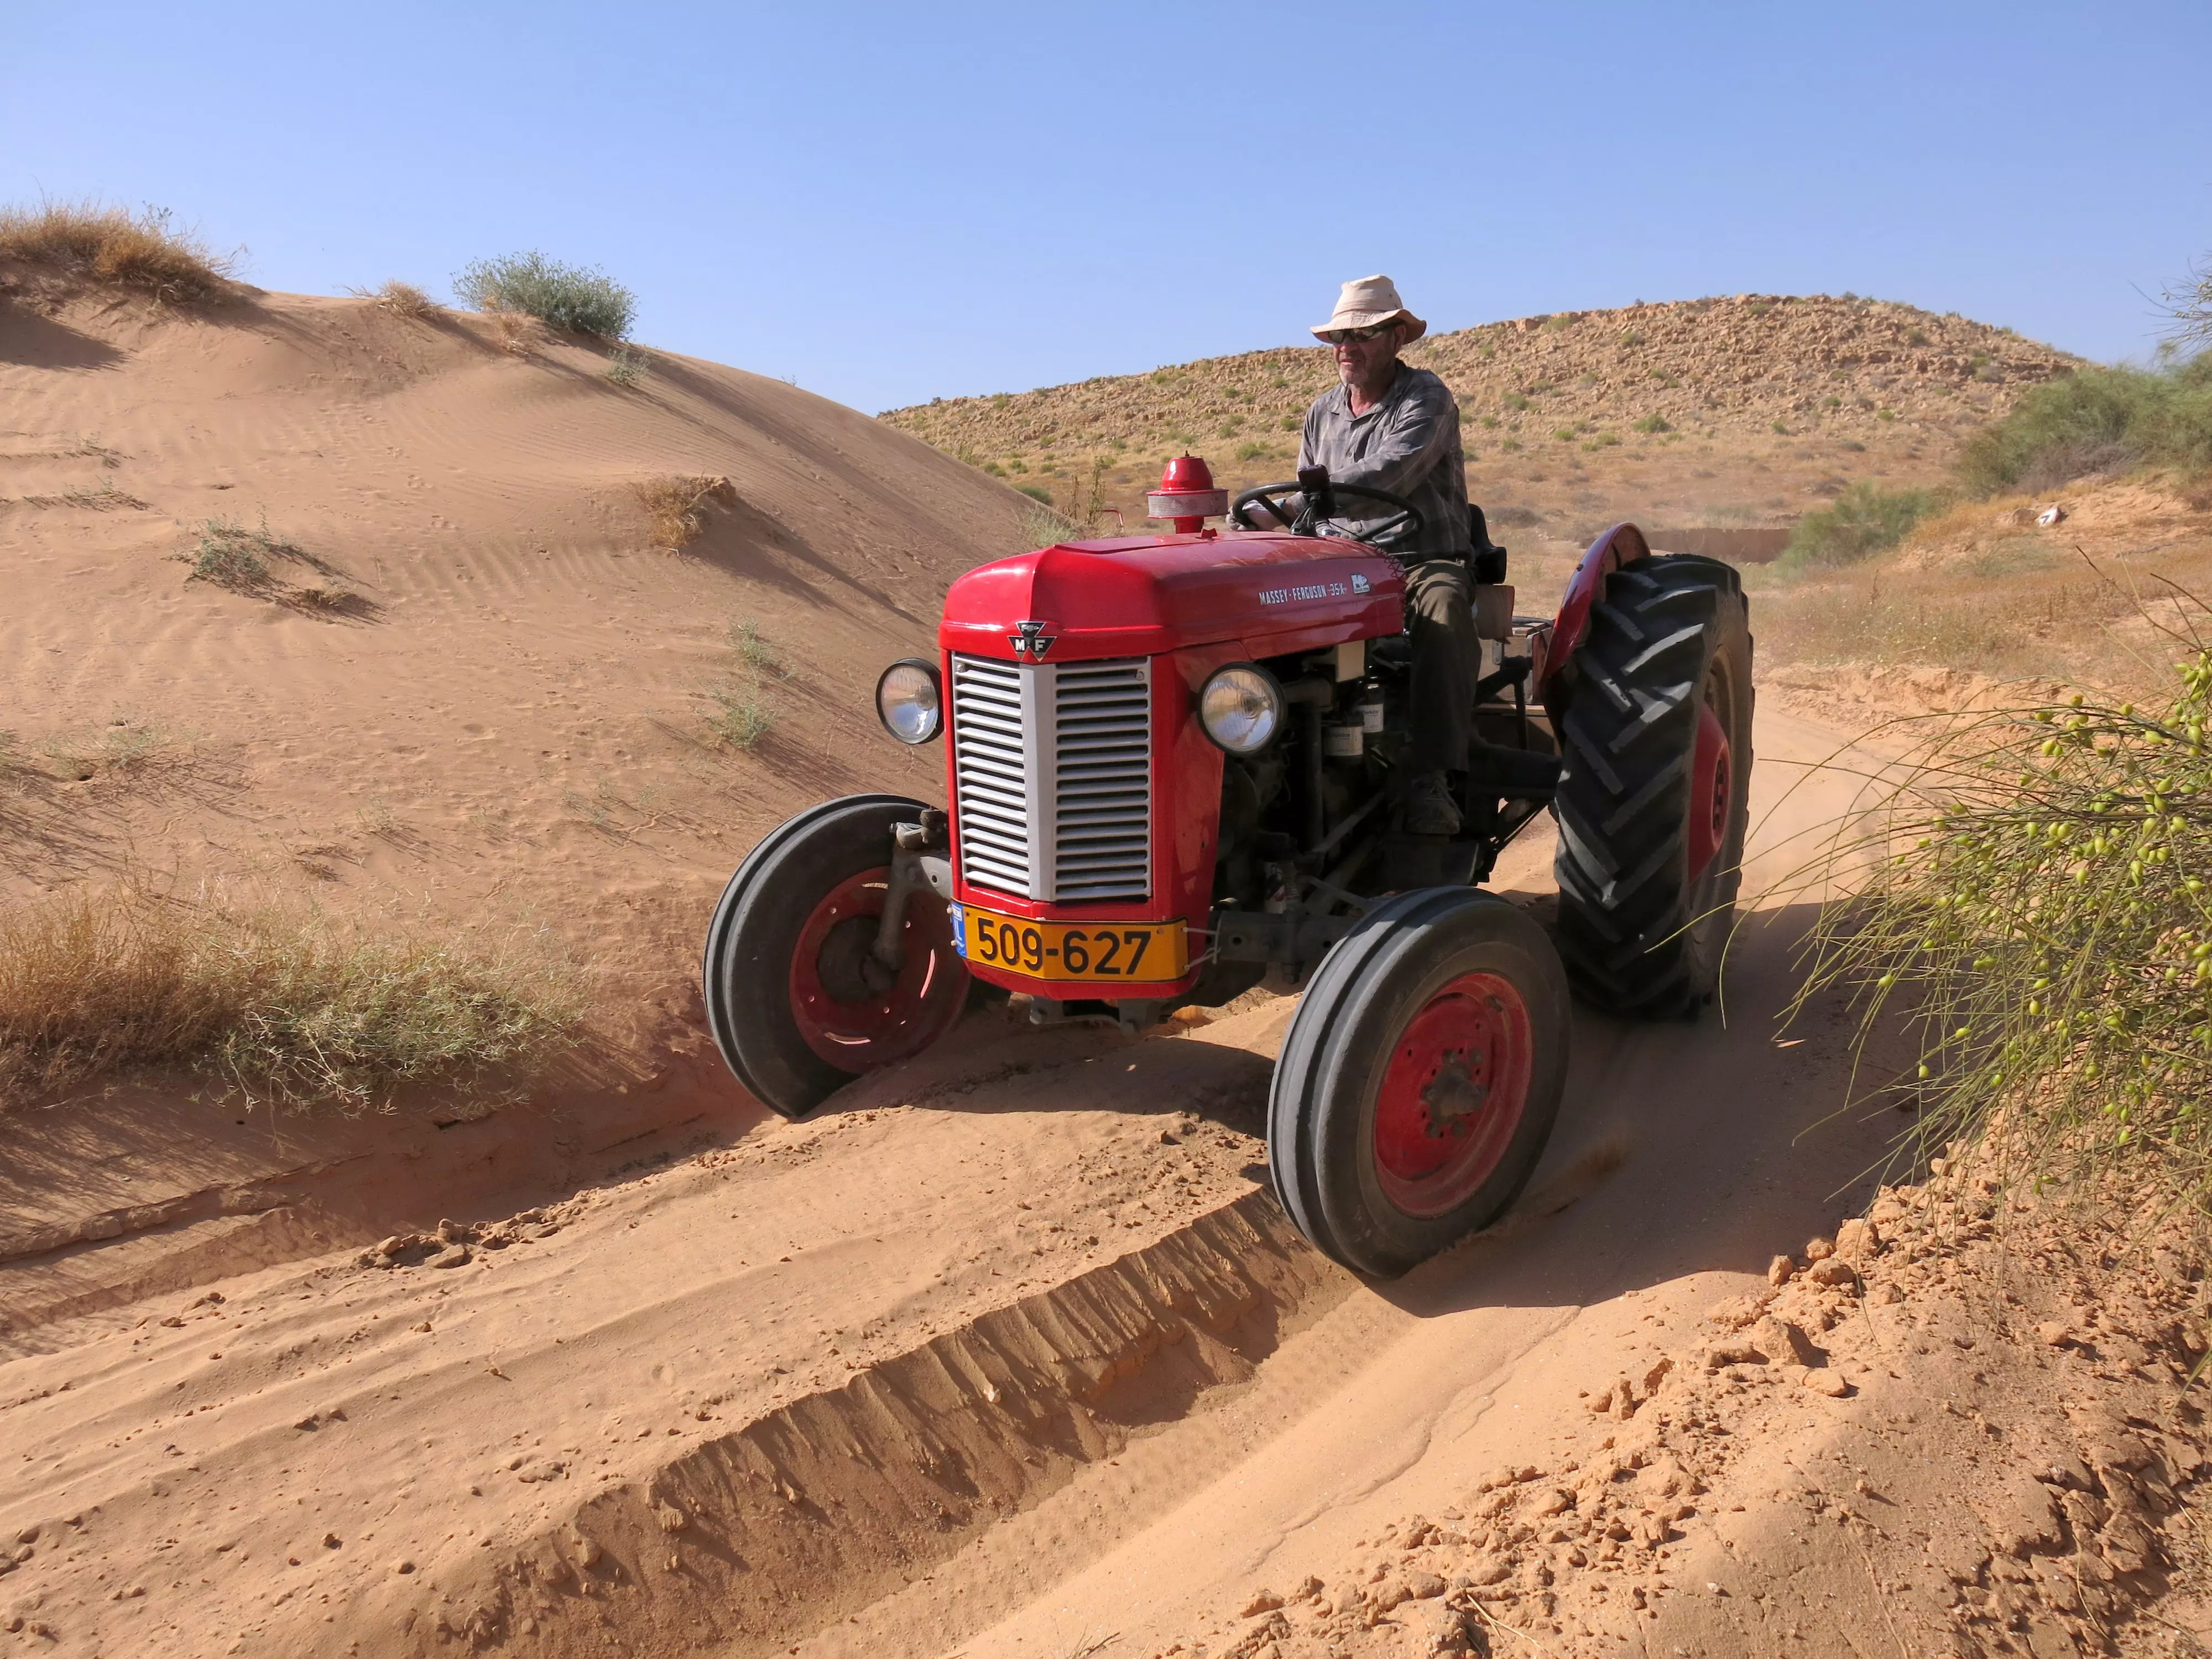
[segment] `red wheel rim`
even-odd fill
[[[797,1028],[812,1051],[833,1066],[858,1074],[909,1059],[939,1040],[957,1018],[964,1004],[969,975],[952,949],[949,914],[942,899],[927,890],[910,895],[905,909],[903,965],[889,988],[878,992],[861,977],[861,963],[883,913],[890,872],[887,866],[849,878],[823,897],[802,927],[791,965],[788,995]]]
[[[1532,1026],[1525,1000],[1510,981],[1492,973],[1462,974],[1439,990],[1413,1018],[1394,1045],[1378,1097],[1374,1121],[1375,1167],[1383,1195],[1401,1212],[1418,1218],[1442,1215],[1466,1200],[1494,1173],[1511,1142],[1525,1109],[1533,1069]]]
[[[1688,876],[1693,881],[1701,876],[1725,842],[1732,802],[1731,756],[1727,732],[1709,703],[1701,707],[1692,767],[1688,828]]]

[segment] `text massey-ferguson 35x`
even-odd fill
[[[805,811],[765,837],[731,880],[710,926],[703,974],[711,1029],[734,1074],[769,1108],[801,1116],[852,1077],[912,1056],[946,1034],[975,995],[1026,994],[1034,1019],[1105,1017],[1139,1029],[1186,1003],[1216,1005],[1261,981],[1304,994],[1273,1073],[1267,1127],[1272,1182],[1291,1218],[1319,1248],[1358,1270],[1395,1274],[1499,1214],[1525,1184],[1552,1127],[1565,1073],[1569,986],[1601,1010],[1640,1018],[1692,1018],[1713,996],[1739,879],[1751,754],[1752,642],[1737,574],[1717,560],[1651,552],[1632,524],[1600,536],[1576,569],[1556,619],[1514,618],[1504,558],[1473,513],[1474,576],[1484,659],[1456,838],[1400,830],[1408,671],[1401,569],[1388,549],[1419,525],[1405,501],[1311,473],[1227,501],[1198,461],[1172,462],[1152,506],[1173,533],[1059,544],[975,568],[951,587],[933,658],[894,663],[878,684],[880,718],[906,744],[948,737],[946,809],[894,795],[854,795]],[[1510,838],[1548,805],[1559,821],[1556,931],[1479,886]],[[1338,530],[1339,495],[1389,515],[1357,540]],[[1291,530],[1246,528],[1267,503]]]

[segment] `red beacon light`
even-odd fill
[[[1168,460],[1158,489],[1147,495],[1147,516],[1155,520],[1171,520],[1174,531],[1181,535],[1200,532],[1206,518],[1225,515],[1228,510],[1228,492],[1215,486],[1206,461],[1188,454]]]

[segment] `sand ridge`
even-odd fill
[[[943,589],[957,573],[1019,541],[1021,498],[895,430],[780,381],[659,351],[635,389],[609,383],[602,349],[538,329],[508,351],[484,318],[397,318],[371,301],[254,293],[186,312],[85,292],[0,301],[0,516],[11,601],[0,616],[9,748],[0,778],[0,882],[12,898],[65,883],[150,872],[179,888],[307,896],[341,913],[466,927],[523,919],[552,926],[647,1030],[682,1010],[702,908],[755,837],[807,800],[866,787],[940,792],[938,754],[905,751],[876,729],[866,693],[883,662],[928,643]],[[669,474],[728,479],[697,540],[678,555],[653,549],[633,485]],[[270,535],[270,583],[245,592],[191,579],[190,556],[210,520]],[[773,724],[750,753],[716,741],[705,725],[717,686],[762,700]],[[773,661],[748,664],[730,629],[750,623]]]
[[[438,1619],[457,1632],[534,1620],[543,1551],[594,1539],[608,1562],[564,1594],[600,1593],[580,1626],[594,1644],[606,1597],[660,1583],[667,1548],[644,1553],[632,1521],[669,1502],[729,1545],[743,1507],[698,1495],[758,1463],[758,1448],[817,1444],[842,1412],[943,1375],[945,1349],[1013,1355],[1029,1389],[1108,1412],[1110,1385],[1183,1339],[1159,1322],[1171,1313],[1224,1334],[1267,1304],[1288,1314],[1328,1275],[1277,1216],[1239,1207],[1255,1192],[1260,1060],[1237,1041],[1265,1042],[1281,1011],[1263,1006],[1206,1032],[1133,1043],[1098,1030],[1035,1033],[989,1018],[893,1088],[876,1079],[817,1120],[729,1136],[689,1158],[483,1224],[459,1222],[222,1279],[219,1287],[83,1315],[20,1333],[0,1413],[11,1494],[0,1526],[48,1537],[0,1587],[0,1601],[82,1644],[195,1653],[205,1629],[276,1650],[313,1650],[331,1624],[364,1652],[419,1652]],[[690,1634],[770,1627],[720,1613],[713,1574],[653,1591],[653,1620]],[[776,1632],[834,1590],[809,1544],[775,1597]],[[976,1449],[1013,1504],[1036,1477],[1019,1456]],[[883,1534],[906,1558],[942,1528],[908,1517]],[[1248,1364],[1222,1350],[1187,1381]]]

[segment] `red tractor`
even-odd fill
[[[807,810],[766,836],[731,879],[710,924],[702,975],[711,1030],[734,1075],[770,1109],[799,1118],[853,1078],[911,1057],[945,1036],[975,997],[1024,994],[1033,1021],[1104,1018],[1139,1030],[1186,1004],[1216,1006],[1260,983],[1304,993],[1274,1070],[1267,1121],[1272,1183],[1290,1217],[1316,1247],[1356,1271],[1395,1276],[1501,1214],[1527,1182],[1551,1131],[1566,1073],[1570,988],[1601,1012],[1638,1018],[1692,1018],[1714,994],[1740,878],[1753,734],[1752,641],[1737,572],[1711,558],[1653,553],[1632,524],[1607,531],[1581,560],[1555,619],[1514,618],[1504,558],[1472,510],[1477,622],[1485,655],[1457,838],[1410,835],[1399,829],[1410,655],[1395,544],[1419,530],[1407,502],[1313,472],[1227,500],[1198,461],[1174,461],[1151,506],[1173,533],[1062,544],[979,566],[951,586],[933,657],[892,663],[876,690],[883,725],[904,744],[948,740],[945,809],[885,793],[851,796]],[[1480,889],[1504,846],[1546,806],[1559,820],[1556,927]]]

